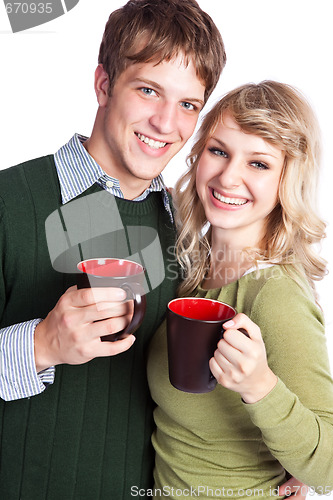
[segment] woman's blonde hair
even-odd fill
[[[259,136],[285,152],[285,160],[279,187],[278,203],[266,219],[266,234],[258,248],[252,249],[250,254],[254,262],[263,261],[282,265],[293,264],[286,268],[296,280],[300,273],[305,275],[314,291],[314,280],[321,280],[326,273],[326,262],[320,258],[313,247],[325,237],[326,225],[316,213],[315,207],[320,159],[320,135],[318,123],[310,106],[300,92],[288,85],[272,81],[264,81],[258,84],[250,84],[244,85],[226,94],[206,115],[198,132],[198,137],[187,159],[188,169],[176,184],[175,193],[176,216],[179,235],[177,246],[177,257],[183,269],[183,280],[179,292],[184,295],[191,293],[201,282],[210,264],[210,247],[211,231],[202,206],[196,191],[195,180],[197,167],[207,142],[223,119],[223,115],[227,112],[244,131]]]

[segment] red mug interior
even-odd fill
[[[203,298],[181,298],[172,300],[168,305],[169,309],[176,314],[190,319],[202,321],[218,321],[231,319],[236,314],[236,310],[227,304],[215,300]]]
[[[133,276],[142,273],[144,269],[141,265],[131,261],[123,259],[107,258],[102,258],[98,259],[91,259],[80,262],[77,266],[79,270],[87,274],[96,276],[101,277],[120,277]]]

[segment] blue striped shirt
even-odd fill
[[[87,138],[79,134],[75,134],[72,139],[55,153],[55,161],[60,184],[63,204],[67,203],[84,192],[95,183],[117,197],[125,198],[121,190],[119,180],[108,175],[89,154],[82,144]],[[132,201],[139,201],[143,200],[148,196],[150,192],[161,191],[163,196],[164,205],[172,221],[173,219],[168,196],[162,175],[159,175],[157,178],[153,179],[149,187],[139,196]]]
[[[9,401],[29,397],[43,392],[48,385],[54,382],[55,372],[55,367],[51,367],[37,374],[35,365],[34,350],[34,334],[37,324],[43,320],[39,318],[11,326],[0,330],[0,398]],[[82,144],[87,138],[76,133],[72,139],[55,153],[54,157],[61,190],[62,204],[67,203],[84,192],[95,183],[115,196],[124,198],[118,180],[106,174],[93,158],[89,154]],[[169,200],[163,179],[161,175],[152,180],[150,186],[138,197],[134,201],[140,201],[146,198],[153,190],[162,192],[164,206],[173,222],[173,219]]]

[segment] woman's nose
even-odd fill
[[[241,163],[235,159],[231,159],[224,163],[223,168],[219,176],[220,184],[225,188],[232,188],[236,187],[240,185],[242,181],[242,172]]]

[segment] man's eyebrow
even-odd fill
[[[164,90],[163,87],[156,82],[148,79],[142,78],[135,78],[134,80],[133,78],[133,83],[139,83],[145,85],[150,86],[162,91]],[[182,100],[184,101],[195,102],[199,104],[203,107],[204,105],[204,101],[195,97],[184,97]]]
[[[163,87],[157,83],[158,82],[153,81],[143,78],[135,78],[133,81],[133,83],[138,83],[143,84],[149,86],[151,86],[160,90],[163,90]]]

